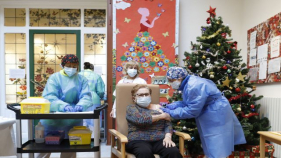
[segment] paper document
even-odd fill
[[[280,72],[280,58],[274,58],[276,59],[269,60],[268,65],[268,74],[275,73],[276,72]]]
[[[250,36],[250,50],[254,49],[256,46],[256,39],[257,31],[255,31],[251,33]]]
[[[9,78],[25,78],[25,69],[10,69],[9,72]]]
[[[252,49],[250,52],[250,54],[249,59],[250,57],[249,62],[249,66],[253,66],[256,65],[256,60],[257,58],[256,53],[256,49]]]
[[[257,55],[258,59],[257,57],[257,62],[260,63],[263,61],[267,60],[268,48],[268,44],[264,44],[264,45],[258,47],[258,57]]]
[[[278,57],[280,54],[280,36],[278,36],[271,39],[271,58]]]
[[[266,74],[267,68],[267,61],[262,61],[259,66],[259,79],[266,79],[266,75],[268,74]]]
[[[248,74],[249,78],[250,76],[250,81],[254,81],[258,80],[257,77],[258,72],[258,68],[256,67],[254,68],[250,68]]]

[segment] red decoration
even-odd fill
[[[210,22],[210,18],[207,18],[206,22],[208,23],[206,24],[210,24],[211,20]]]
[[[188,68],[191,69],[192,69],[192,65],[189,65]]]
[[[188,56],[187,55],[186,60],[189,60],[191,58]]]
[[[254,106],[253,104],[249,106],[253,109],[255,108],[255,105]]]
[[[221,36],[224,38],[226,38],[226,33],[222,33]]]
[[[240,92],[241,90],[239,87],[235,89],[236,92]]]
[[[210,13],[210,17],[215,17],[216,15],[216,14],[215,12],[216,8],[212,8],[210,5],[210,9],[206,12]]]
[[[237,45],[237,41],[235,41],[234,43],[233,41],[233,46],[236,47]]]
[[[250,97],[252,96],[247,93],[243,93],[243,94],[238,95],[234,97],[231,97],[228,99],[230,103],[232,100],[237,100],[241,98],[242,97],[246,97],[246,96]]]
[[[227,68],[227,66],[225,65],[222,67],[225,71]]]
[[[226,52],[229,54],[232,52],[229,50]]]
[[[258,116],[260,114],[258,113],[250,113],[245,115],[244,112],[241,112],[241,116],[244,118],[248,118],[254,116]]]

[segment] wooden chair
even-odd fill
[[[118,130],[113,129],[109,129],[109,133],[111,134],[111,158],[135,158],[135,156],[125,151],[125,145],[128,141],[127,137],[128,131],[128,127],[126,117],[126,107],[131,104],[133,104],[131,92],[132,88],[137,84],[118,84],[116,87],[116,116],[117,128]],[[180,152],[184,157],[184,140],[191,140],[190,135],[182,132],[175,132],[173,133],[179,136],[179,148]],[[152,94],[151,98],[152,100],[152,104],[159,104],[160,94],[160,90],[158,85],[151,85],[147,84],[152,90]],[[157,157],[155,158],[160,158],[159,155],[154,155]],[[117,142],[116,142],[115,137],[117,138]],[[117,144],[118,147],[116,147],[116,143]]]

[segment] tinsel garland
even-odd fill
[[[241,112],[241,116],[244,118],[248,118],[254,116],[259,116],[259,113],[250,113],[245,115],[244,112]]]
[[[218,30],[213,34],[207,37],[208,36],[203,36],[199,38],[203,39],[208,39],[213,38],[219,34],[222,30],[222,28],[221,28]]]
[[[245,92],[245,93],[238,95],[234,97],[231,97],[227,100],[230,102],[233,100],[237,100],[241,98],[242,97],[248,96],[251,97],[251,95],[249,95],[249,94]]]

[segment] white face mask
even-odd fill
[[[72,77],[75,73],[76,75],[77,69],[77,68],[64,67],[64,72],[70,77]]]
[[[171,83],[172,88],[177,90],[178,89],[179,89],[181,82],[177,80]]]
[[[127,72],[130,77],[135,77],[137,73],[137,69],[128,69]]]
[[[135,98],[138,100],[136,101],[137,105],[138,105],[144,108],[146,108],[150,105],[151,101],[151,97],[149,96],[145,96],[147,97],[141,97]]]

